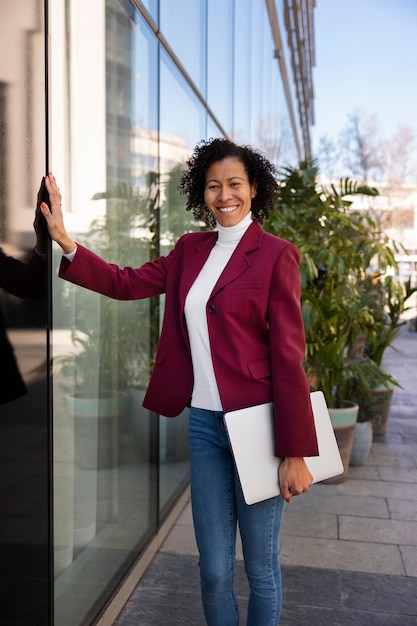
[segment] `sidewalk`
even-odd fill
[[[371,453],[364,465],[350,468],[347,481],[338,485],[313,485],[308,493],[294,499],[285,510],[280,542],[283,585],[283,609],[280,626],[415,626],[417,622],[417,333],[405,329],[396,341],[396,350],[389,350],[384,363],[385,368],[398,379],[403,388],[395,390],[386,436],[375,438]],[[190,504],[188,504],[117,621],[115,626],[201,626],[205,624],[200,602],[198,560],[193,531]],[[247,589],[239,545],[236,587],[239,598],[243,625],[245,621]]]

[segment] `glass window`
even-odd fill
[[[169,45],[203,96],[206,97],[206,53],[207,49],[206,40],[206,17],[207,13],[206,0],[174,0],[160,0],[160,28]]]
[[[165,52],[161,52],[160,121],[160,160],[161,182],[160,235],[160,252],[165,255],[183,233],[201,227],[193,222],[191,214],[185,211],[185,198],[179,195],[177,187],[187,159],[198,141],[205,138],[206,113],[188,84]],[[188,479],[189,464],[188,459],[188,408],[176,419],[160,418],[160,508],[162,515]]]
[[[254,141],[259,148],[265,152],[270,159],[278,165],[288,164],[296,158],[294,142],[292,135],[291,127],[289,123],[287,105],[281,80],[278,63],[273,54],[274,47],[269,20],[266,11],[262,23],[261,45],[259,47],[259,53],[262,59],[260,66],[262,70],[259,74],[259,89],[261,94],[260,105],[257,118],[254,122]]]
[[[249,142],[251,138],[251,99],[253,75],[252,52],[252,8],[253,0],[240,0],[235,10],[234,25],[234,58],[235,62],[234,71],[234,79],[233,86],[234,90],[233,105],[233,139],[239,143]],[[245,76],[244,81],[242,78],[242,68],[245,68]],[[259,20],[258,16],[256,16],[255,23]],[[256,2],[258,10],[260,5]]]
[[[231,133],[232,129],[233,99],[233,48],[231,44],[233,31],[233,0],[209,0],[208,5],[208,11],[207,22],[208,26],[207,47],[207,100],[210,108],[227,133]],[[246,83],[247,73],[245,68],[239,68],[239,79]]]
[[[158,0],[140,0],[141,3],[147,10],[155,23],[158,24],[159,18],[158,4]]]
[[[256,2],[252,1],[251,12],[249,15],[251,25],[250,34],[251,60],[250,59],[251,69],[251,88],[249,96],[251,101],[250,144],[256,144],[256,136],[258,124],[262,115],[263,93],[263,78],[264,46],[263,40],[266,5],[263,3],[261,8]]]
[[[155,345],[155,304],[149,301],[117,302],[54,278],[54,383],[54,420],[55,622],[61,626],[74,626],[92,621],[101,609],[104,602],[118,586],[145,543],[157,527],[157,468],[152,461],[157,418],[141,407]],[[57,2],[51,9],[54,57],[52,68],[54,157],[56,174],[63,192],[68,227],[74,238],[113,263],[137,266],[151,258],[156,235],[151,227],[156,209],[158,166],[157,120],[158,66],[157,42],[133,4],[123,8],[119,0],[107,0],[100,15],[95,4],[89,19],[75,11],[72,24],[60,24],[64,14],[59,12]],[[61,126],[58,112],[69,80],[71,86],[67,114]],[[66,44],[57,40],[61,31],[71,33]],[[61,251],[55,250],[54,266],[59,264]],[[91,24],[96,30],[91,38]]]

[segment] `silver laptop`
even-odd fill
[[[252,504],[279,495],[278,472],[279,465],[282,460],[274,455],[274,428],[272,410],[272,402],[226,413],[224,419],[246,503]],[[313,482],[318,482],[343,473],[344,469],[325,399],[321,391],[311,392],[311,398],[319,449],[319,456],[313,457],[305,457],[305,461],[314,478]]]

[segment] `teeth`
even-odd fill
[[[222,212],[230,212],[234,211],[237,207],[237,205],[236,205],[232,207],[219,207],[219,210]]]

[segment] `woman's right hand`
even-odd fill
[[[42,203],[40,208],[46,221],[49,233],[52,239],[58,243],[62,249],[64,253],[68,253],[73,252],[76,248],[76,244],[67,234],[64,223],[62,209],[62,197],[54,176],[50,172],[45,178],[45,183],[49,196],[51,209],[46,203]]]

